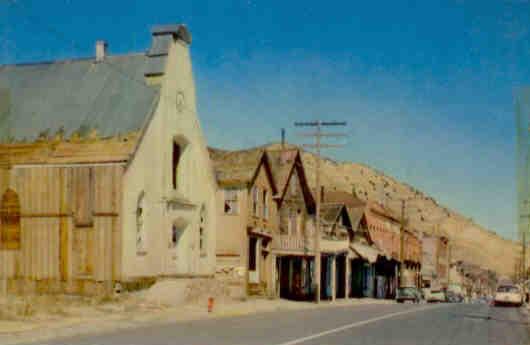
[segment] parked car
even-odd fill
[[[463,300],[463,296],[452,291],[448,291],[447,290],[446,295],[447,302],[452,303],[462,303],[464,299]]]
[[[497,288],[494,298],[494,306],[507,305],[511,305],[519,307],[524,303],[524,298],[523,294],[521,290],[518,286],[514,285],[502,285]]]
[[[396,296],[396,300],[398,303],[402,303],[406,301],[410,301],[414,303],[418,303],[420,302],[422,298],[421,293],[416,287],[401,287],[397,289]]]
[[[431,290],[427,296],[426,297],[427,302],[432,303],[437,303],[446,302],[447,300],[445,292],[442,290]]]

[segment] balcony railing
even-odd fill
[[[312,251],[314,248],[313,239],[308,237],[292,235],[279,235],[274,237],[273,244],[273,248],[278,250],[299,251]]]

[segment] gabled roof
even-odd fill
[[[0,132],[0,143],[16,141],[33,141],[41,137],[50,137],[61,131],[66,138],[77,132],[83,134],[96,129],[100,137],[110,137],[139,130],[158,99],[158,88],[140,84],[120,74],[116,69],[142,82],[148,59],[144,54],[132,54],[120,56],[106,56],[107,63],[95,63],[94,59],[83,59],[37,64],[0,66]]]
[[[299,149],[283,149],[273,150],[271,149],[266,151],[270,158],[273,174],[278,187],[279,195],[279,205],[281,205],[283,201],[288,188],[289,182],[294,173],[297,173],[308,212],[313,213],[315,209],[315,202],[308,183]]]
[[[226,150],[212,148],[208,148],[211,160],[213,164],[214,171],[218,184],[223,187],[247,187],[251,185],[257,176],[261,167],[264,167],[272,187],[274,193],[277,194],[277,188],[273,174],[270,165],[270,160],[266,151],[253,149],[247,150],[230,151]]]
[[[323,197],[323,202],[328,203],[339,203],[345,205],[347,211],[352,225],[352,229],[357,229],[364,213],[366,208],[366,203],[354,195],[346,192],[340,191],[330,191],[324,190]]]
[[[334,224],[338,219],[341,213],[345,207],[343,204],[335,203],[328,203],[326,204],[321,204],[320,211],[320,215],[322,220],[327,223],[330,224]]]
[[[180,24],[154,27],[152,45],[148,52],[123,55],[106,55],[100,62],[92,58],[85,58],[39,63],[7,65],[0,66],[0,143],[35,141],[37,139],[48,139],[58,134],[62,137],[69,138],[75,133],[82,137],[95,132],[102,139],[141,130],[157,104],[159,97],[159,87],[146,84],[145,75],[163,73],[171,39],[179,38],[187,42],[191,42],[191,37],[187,29]]]
[[[374,214],[392,221],[395,222],[399,223],[400,222],[400,218],[393,212],[391,210],[376,202],[370,202],[366,205],[370,213]]]
[[[270,159],[272,171],[279,188],[281,194],[286,187],[289,179],[294,168],[294,166],[297,160],[298,151],[294,149],[288,149],[284,150],[267,150]]]
[[[366,206],[366,203],[353,194],[341,191],[329,191],[326,189],[324,189],[323,196],[323,202],[336,203],[341,203],[349,207],[362,207]]]
[[[268,149],[265,147],[255,147],[250,149],[233,151],[211,148],[209,149],[211,158],[214,164],[215,172],[217,176],[218,184],[226,186],[242,186],[248,183],[252,178],[262,154],[266,151],[266,157],[278,195],[278,200],[280,204],[283,200],[291,177],[295,172],[298,174],[302,188],[303,196],[309,211],[313,214],[315,202],[308,185],[302,161],[299,150],[290,148],[282,149]]]

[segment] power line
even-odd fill
[[[47,32],[51,34],[57,38],[69,44],[73,48],[77,50],[82,50],[81,46],[75,41],[65,35],[60,31],[46,23],[40,18],[31,14],[26,6],[19,1],[11,0],[4,0],[7,4],[9,6],[13,7],[17,6],[26,10],[26,13],[24,13],[24,17],[32,21],[26,20],[28,23],[33,24],[38,23],[40,28],[44,28]],[[159,91],[147,85],[144,81],[137,79],[119,68],[104,58],[100,63],[104,63],[117,73],[129,80],[134,82],[152,91],[158,92]]]
[[[0,0],[5,2],[9,6],[13,7],[17,6],[26,10],[24,14],[26,20],[29,24],[33,24],[37,23],[49,33],[53,35],[57,38],[69,44],[73,49],[82,50],[79,44],[62,33],[61,31],[46,23],[40,18],[31,14],[28,8],[21,1],[11,0]],[[99,62],[106,65],[115,72],[126,79],[139,85],[156,94],[160,97],[170,101],[170,102],[174,102],[175,100],[162,93],[160,89],[153,88],[146,84],[144,80],[140,80],[133,76],[122,70],[107,59],[104,59]],[[196,110],[191,108],[185,103],[182,108],[196,115]],[[196,120],[194,124],[197,128],[201,127],[196,116]]]

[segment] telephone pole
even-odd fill
[[[523,229],[521,236],[522,254],[522,258],[521,267],[522,275],[521,279],[524,281],[528,279],[527,271],[526,266],[526,231]],[[530,214],[525,214],[520,217],[522,218],[530,218]],[[530,204],[530,200],[527,199],[522,202],[526,205]],[[529,225],[530,227],[530,223],[529,221]]]
[[[314,278],[316,282],[315,287],[315,302],[320,303],[321,285],[321,262],[320,239],[320,208],[322,200],[320,181],[320,152],[322,148],[338,147],[342,147],[343,145],[322,144],[322,137],[342,137],[346,134],[336,133],[322,133],[322,127],[341,126],[346,126],[346,122],[330,121],[322,122],[324,121],[316,120],[318,121],[304,122],[295,122],[294,126],[301,127],[315,127],[316,131],[311,133],[304,133],[300,136],[311,137],[316,141],[312,144],[303,144],[302,146],[316,149],[316,166],[315,177],[316,203],[316,209],[315,230],[314,239],[315,263]]]
[[[447,286],[448,290],[451,284],[450,274],[451,268],[451,240],[450,242],[448,238],[447,249]]]
[[[522,273],[521,278],[523,281],[527,279],[526,266],[526,230],[525,232],[523,229],[521,242],[522,246],[522,250],[521,267],[521,271]]]
[[[405,248],[405,214],[406,200],[402,198],[401,203],[401,208],[400,231],[400,253],[399,255],[401,263],[400,265],[399,280],[399,285],[400,287],[403,283],[403,279],[405,262],[405,257],[404,252]]]

